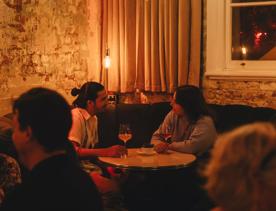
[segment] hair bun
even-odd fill
[[[76,96],[80,94],[81,90],[77,88],[73,88],[71,91],[71,95],[74,96]]]

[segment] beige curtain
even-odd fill
[[[106,47],[110,48],[111,66],[108,70],[102,69],[102,82],[108,85],[108,91],[132,92],[137,88],[142,90],[160,92],[173,92],[177,86],[187,84],[199,85],[200,77],[200,54],[201,32],[201,12],[202,0],[104,0],[103,11],[103,58]]]

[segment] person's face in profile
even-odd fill
[[[98,92],[98,96],[95,102],[95,110],[97,113],[102,112],[104,111],[107,105],[107,94],[106,90],[101,90],[103,91]]]
[[[171,103],[172,109],[175,114],[180,116],[184,116],[185,114],[184,110],[182,106],[176,102],[176,92],[175,92],[172,98]]]

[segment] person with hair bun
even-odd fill
[[[73,124],[69,134],[69,140],[71,140],[75,146],[78,154],[80,158],[92,158],[96,156],[121,157],[120,156],[126,153],[125,147],[118,145],[107,148],[96,149],[95,147],[98,142],[98,122],[96,114],[103,112],[106,107],[107,103],[107,94],[104,86],[99,83],[95,82],[87,82],[82,85],[80,89],[74,87],[71,92],[72,96],[77,96],[73,103],[74,109],[72,109]]]
[[[74,87],[71,91],[72,96],[76,96],[76,98],[73,102],[74,107],[71,112],[73,122],[72,127],[69,133],[68,139],[74,144],[77,154],[81,161],[81,165],[85,171],[87,171],[91,175],[99,189],[101,193],[110,191],[109,188],[113,189],[114,185],[111,181],[106,178],[101,176],[101,171],[99,167],[98,167],[89,160],[93,159],[98,156],[115,157],[119,157],[125,154],[126,150],[124,146],[118,145],[113,146],[106,148],[96,148],[96,144],[98,143],[98,122],[96,114],[103,112],[106,107],[107,103],[107,94],[104,86],[99,83],[95,82],[87,82],[82,85],[80,89]]]

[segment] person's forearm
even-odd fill
[[[161,140],[156,139],[152,139],[151,142],[151,144],[156,145],[162,142]]]
[[[189,153],[194,154],[198,153],[198,146],[194,143],[189,140],[185,141],[177,142],[173,142],[173,143],[169,145],[169,149],[172,150],[185,153]]]
[[[83,159],[87,159],[100,156],[108,156],[108,150],[106,149],[89,149],[83,148],[77,147],[79,148],[76,148],[77,153],[80,158]]]
[[[166,140],[164,138],[161,134],[159,130],[158,132],[156,132],[152,135],[151,142],[153,144],[157,144]]]

